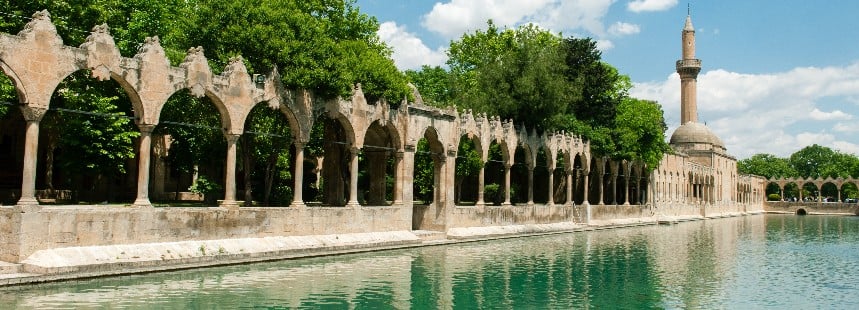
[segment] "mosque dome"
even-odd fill
[[[670,144],[674,145],[679,144],[700,144],[704,143],[713,145],[718,147],[724,149],[724,144],[721,139],[716,136],[713,132],[708,129],[706,125],[694,122],[688,122],[676,129],[670,139]]]

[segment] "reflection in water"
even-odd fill
[[[224,309],[247,308],[419,309],[474,308],[627,308],[854,308],[859,306],[859,279],[854,276],[859,267],[859,257],[854,250],[859,243],[859,217],[841,217],[768,215],[684,223],[670,226],[653,226],[419,248],[403,250],[245,265],[9,288],[0,291],[0,305],[25,309],[118,308],[219,308]]]

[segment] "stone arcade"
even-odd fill
[[[240,58],[232,59],[220,75],[214,75],[201,48],[191,48],[179,68],[171,66],[157,37],[148,38],[132,58],[121,56],[106,25],[97,26],[80,48],[64,45],[46,11],[38,12],[18,35],[0,34],[0,68],[14,83],[25,122],[20,193],[17,205],[0,207],[0,261],[19,263],[29,272],[68,272],[89,270],[60,263],[48,264],[36,258],[79,254],[91,247],[103,252],[147,244],[221,240],[352,235],[369,246],[421,243],[421,239],[445,239],[542,231],[558,231],[613,220],[649,221],[670,217],[704,217],[762,211],[764,179],[737,174],[736,160],[725,152],[724,144],[703,125],[695,122],[695,81],[701,62],[694,58],[694,31],[688,16],[683,33],[683,59],[676,64],[683,82],[683,123],[670,140],[677,154],[666,154],[659,167],[646,167],[637,162],[617,161],[591,155],[589,143],[573,133],[538,134],[498,118],[424,106],[416,92],[416,102],[404,103],[393,109],[386,102],[368,103],[358,84],[349,99],[321,100],[306,92],[283,89],[276,71],[259,84],[252,80]],[[40,205],[36,193],[40,121],[49,107],[50,98],[61,81],[78,70],[89,70],[94,78],[115,80],[129,96],[140,136],[137,157],[136,199],[131,207]],[[164,103],[175,93],[183,90],[211,100],[219,112],[227,145],[224,174],[225,195],[217,208],[153,208],[150,199],[153,130],[158,123]],[[294,200],[288,208],[239,207],[236,192],[236,144],[251,108],[264,103],[284,113],[295,138],[295,163],[304,163],[304,149],[315,121],[322,119],[339,128],[344,144],[337,146],[347,159],[323,163],[322,178],[326,178],[326,197],[337,197],[323,206],[306,206],[302,191],[304,164],[294,164]],[[497,206],[484,202],[484,173],[479,173],[475,205],[457,205],[454,199],[455,161],[461,139],[471,139],[486,161],[493,140],[502,148],[504,202]],[[412,190],[416,143],[426,137],[434,157],[434,197],[429,205],[416,205]],[[511,170],[517,153],[523,154],[527,170],[527,201],[514,204],[510,196]],[[369,189],[358,189],[359,153],[374,147],[389,150],[375,157],[366,152],[371,179]],[[281,253],[285,248],[267,248],[251,254],[251,245],[242,248],[220,247],[225,252],[205,251],[197,256],[229,255],[233,258],[262,253]],[[385,201],[385,157],[394,156],[392,201]],[[140,261],[146,258],[104,255],[88,262],[93,265]],[[365,236],[371,232],[394,238],[383,242]],[[535,169],[547,169],[546,180],[535,180]],[[490,229],[489,233],[468,232],[477,228]],[[562,158],[563,167],[555,167],[557,157]],[[535,192],[546,199],[535,203]],[[159,261],[171,261],[162,253]],[[189,254],[178,261],[188,263]],[[546,162],[548,167],[538,167],[538,162]],[[538,156],[541,148],[546,158]]]

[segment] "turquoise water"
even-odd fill
[[[174,309],[291,309],[296,308],[349,309],[545,309],[646,309],[650,308],[761,309],[859,309],[859,217],[763,215],[683,223],[669,226],[651,226],[482,242],[340,256],[140,275],[0,289],[0,308],[44,309],[121,308]]]

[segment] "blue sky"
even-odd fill
[[[741,160],[759,152],[787,156],[803,147],[814,143],[859,155],[859,17],[859,1],[838,0],[818,1],[785,0],[779,1],[747,0],[694,1],[658,0],[357,0],[362,12],[375,16],[381,24],[378,36],[393,48],[395,61],[402,70],[417,68],[422,64],[443,65],[448,43],[465,33],[484,27],[487,19],[493,19],[496,24],[511,27],[531,22],[566,36],[591,37],[598,41],[604,60],[631,77],[635,85],[631,92],[634,97],[654,100],[662,104],[669,127],[668,136],[679,124],[679,79],[674,72],[674,63],[680,56],[680,33],[690,3],[693,22],[696,29],[697,56],[704,64],[698,80],[698,100],[699,118],[724,140],[729,152]]]

